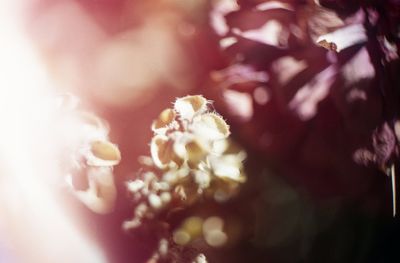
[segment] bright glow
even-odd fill
[[[0,137],[0,208],[1,214],[0,229],[13,253],[12,257],[18,262],[106,262],[98,248],[81,234],[65,212],[64,206],[56,201],[55,194],[61,189],[54,182],[62,177],[54,159],[58,148],[56,137],[53,133],[52,124],[54,109],[50,99],[52,95],[43,66],[31,47],[28,39],[24,37],[20,24],[20,7],[13,1],[1,1],[0,6],[0,58],[0,118],[1,122]]]

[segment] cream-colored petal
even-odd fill
[[[212,170],[215,176],[231,180],[238,182],[243,182],[246,180],[245,176],[241,173],[242,165],[242,158],[240,155],[234,154],[228,154],[230,155],[225,155],[220,157],[216,157],[212,156],[209,159]]]
[[[121,154],[118,148],[118,146],[107,141],[93,141],[90,146],[90,150],[87,156],[86,155],[88,165],[95,166],[112,166],[116,165],[120,162],[121,158]]]
[[[206,157],[209,152],[206,145],[201,143],[197,140],[193,140],[186,144],[185,147],[188,155],[188,159],[187,160],[188,164],[191,168],[195,168],[200,162],[205,160]]]
[[[106,214],[112,212],[115,203],[117,192],[114,182],[113,176],[112,169],[108,167],[93,167],[88,169],[89,187],[86,191],[75,191],[74,193],[77,198],[91,210],[96,213],[101,214]]]
[[[182,159],[186,161],[188,157],[188,153],[186,148],[186,144],[193,140],[193,135],[189,133],[185,132],[178,132],[180,131],[170,134],[170,138],[174,141],[173,147],[174,153]]]
[[[199,114],[204,113],[207,109],[207,101],[203,96],[199,95],[196,95],[192,96],[188,96],[181,98],[179,98],[175,101],[174,108],[181,118],[189,121],[193,119],[193,117]]]
[[[170,154],[168,148],[169,144],[169,140],[168,137],[160,135],[156,135],[158,136],[154,136],[151,142],[150,149],[151,147],[151,155],[154,163],[157,167],[162,169],[166,167],[171,160],[171,152]]]
[[[214,141],[212,147],[212,152],[215,154],[220,155],[224,153],[228,148],[229,145],[228,140],[216,140],[218,141]]]
[[[222,117],[215,113],[206,113],[199,116],[194,119],[193,123],[190,128],[194,134],[202,140],[207,140],[211,141],[223,139],[227,138],[230,134],[229,126]]]
[[[151,127],[154,132],[160,134],[165,134],[169,127],[171,127],[175,122],[177,126],[177,124],[175,121],[176,116],[176,112],[172,109],[168,108],[168,109],[163,110],[158,117],[152,124],[152,127]]]

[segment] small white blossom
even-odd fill
[[[134,180],[136,181],[131,181],[127,183],[128,190],[132,192],[136,192],[144,187],[144,182],[141,180]]]
[[[182,98],[178,98],[174,104],[174,110],[178,113],[181,118],[187,120],[191,120],[196,116],[203,113],[207,110],[207,106],[208,102],[207,101],[203,96],[199,95],[195,96],[187,96]]]
[[[157,209],[158,209],[162,207],[162,201],[160,197],[158,195],[154,194],[150,194],[148,198],[149,200],[149,202],[152,208]]]

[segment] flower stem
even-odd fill
[[[396,188],[395,171],[395,167],[394,163],[391,167],[391,171],[392,187],[392,195],[393,211],[393,217],[397,216],[396,215]]]

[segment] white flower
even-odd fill
[[[176,112],[172,109],[168,108],[161,112],[157,119],[153,122],[152,126],[152,130],[157,134],[165,134],[167,130],[171,129],[172,128],[176,128],[178,124],[177,123],[175,119],[176,119]]]
[[[219,140],[227,138],[230,134],[229,127],[223,119],[222,117],[215,113],[206,113],[196,117],[193,121],[193,123],[190,127],[191,131],[202,140],[210,141]]]
[[[121,155],[119,150],[117,146],[107,141],[93,141],[90,146],[91,146],[86,156],[87,162],[88,165],[93,166],[112,166],[116,165],[120,162],[121,158]]]
[[[150,144],[152,162],[146,162],[150,168],[154,168],[154,172],[147,172],[139,174],[139,178],[126,184],[135,201],[139,203],[133,219],[123,224],[127,229],[139,226],[143,219],[152,217],[172,204],[182,207],[192,205],[202,197],[211,197],[218,201],[225,201],[233,196],[237,191],[238,186],[246,180],[243,170],[242,162],[246,154],[235,147],[228,138],[230,134],[229,126],[221,116],[214,112],[209,111],[208,102],[203,96],[197,95],[177,99],[173,109],[165,109],[152,124],[154,135]],[[141,206],[147,207],[143,213],[136,213]],[[181,241],[185,237],[178,233],[176,237]]]
[[[246,179],[241,170],[242,162],[246,155],[242,152],[238,154],[228,154],[220,156],[210,156],[209,159],[212,170],[215,176],[220,178],[227,179],[237,182],[245,182]]]
[[[112,168],[120,162],[121,156],[118,146],[110,142],[108,136],[109,129],[108,125],[94,114],[77,109],[77,103],[69,96],[63,100],[58,102],[59,107],[63,107],[59,110],[65,110],[65,118],[60,123],[60,127],[56,127],[59,131],[61,135],[60,141],[65,144],[65,148],[63,152],[66,156],[61,156],[61,161],[63,168],[65,167],[67,176],[66,180],[73,194],[84,204],[94,212],[102,214],[108,213],[112,211],[116,197],[116,190]],[[72,176],[73,170],[78,170],[80,174],[86,175],[88,180],[89,188],[83,191],[75,189],[72,183]]]
[[[182,119],[188,120],[192,120],[195,116],[203,113],[207,110],[207,106],[208,102],[207,101],[203,96],[199,95],[194,95],[196,96],[187,96],[182,98],[178,98],[175,103],[174,106],[175,111],[177,112]]]

